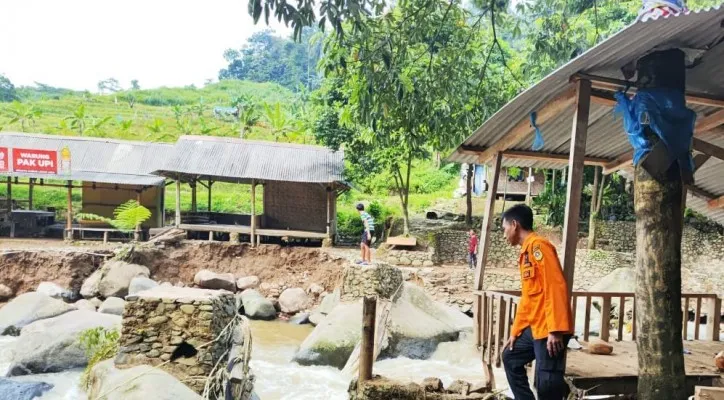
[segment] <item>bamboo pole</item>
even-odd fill
[[[372,378],[374,358],[374,342],[375,328],[376,306],[376,297],[364,297],[363,302],[362,341],[360,352],[359,374],[358,385]]]
[[[250,221],[251,228],[250,239],[252,247],[255,247],[257,243],[255,239],[256,239],[256,191],[255,189],[256,185],[256,181],[252,179],[251,188],[251,223]]]

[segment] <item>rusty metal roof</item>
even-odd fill
[[[561,67],[517,96],[486,121],[465,140],[448,159],[457,162],[477,162],[477,156],[464,151],[462,147],[485,148],[492,146],[522,120],[529,118],[530,113],[539,109],[570,87],[571,77],[581,73],[606,78],[623,79],[621,68],[650,52],[674,47],[705,50],[704,54],[697,64],[687,70],[687,91],[724,99],[724,70],[721,66],[724,59],[724,45],[719,44],[724,38],[724,7],[718,7],[632,24]],[[589,125],[585,156],[612,159],[631,149],[620,118],[616,118],[611,107],[591,102]],[[570,140],[574,111],[572,106],[540,126],[546,145],[538,152],[565,155],[569,154]],[[716,196],[724,196],[724,180],[722,176],[722,160],[711,158],[695,173],[696,187]],[[563,168],[567,164],[544,160],[508,158],[504,156],[503,165],[540,168]],[[689,195],[690,200],[687,204],[692,208],[724,224],[724,210],[715,210],[707,207],[706,201]],[[724,146],[724,135],[720,129],[698,137],[713,144]],[[531,151],[533,139],[533,133],[507,150]],[[714,107],[689,105],[701,117],[720,109]]]
[[[3,176],[11,176],[106,183],[148,186],[162,185],[165,179],[151,174],[162,162],[172,150],[172,144],[140,142],[98,138],[35,134],[12,132],[1,132],[0,137],[0,147],[52,150],[58,151],[67,146],[71,153],[71,175],[63,174],[0,173]]]
[[[283,143],[256,141],[232,138],[200,136],[182,136],[175,145],[171,155],[164,164],[155,171],[157,175],[182,179],[190,177],[220,181],[247,183],[253,179],[261,181],[279,181],[313,183],[343,183],[344,156],[342,151],[333,151],[324,147]]]

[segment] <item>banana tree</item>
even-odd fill
[[[15,100],[11,104],[5,111],[10,118],[9,124],[20,123],[22,132],[26,132],[26,124],[30,123],[34,126],[36,118],[42,117],[42,111],[32,104],[26,104]]]
[[[90,116],[86,113],[86,109],[85,104],[80,104],[71,116],[64,118],[64,120],[69,121],[71,125],[71,128],[77,130],[82,137],[83,135]]]
[[[264,116],[274,136],[276,142],[278,142],[280,136],[286,136],[291,129],[291,122],[286,113],[281,107],[281,104],[278,102],[273,105],[264,104]]]

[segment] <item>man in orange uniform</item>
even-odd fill
[[[521,204],[510,208],[502,216],[502,224],[506,240],[512,245],[521,245],[519,264],[521,279],[522,294],[509,339],[505,342],[502,358],[508,381],[516,400],[536,400],[528,383],[525,365],[535,360],[535,386],[539,400],[563,400],[567,395],[568,389],[564,380],[565,358],[565,350],[573,330],[567,286],[555,248],[549,241],[533,232],[533,214],[530,208]]]

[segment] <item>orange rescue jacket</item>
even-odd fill
[[[532,232],[526,239],[522,245],[519,261],[522,294],[513,325],[511,334],[517,338],[525,328],[530,327],[534,339],[545,339],[551,332],[573,333],[573,325],[569,297],[565,280],[555,247],[546,239]]]

